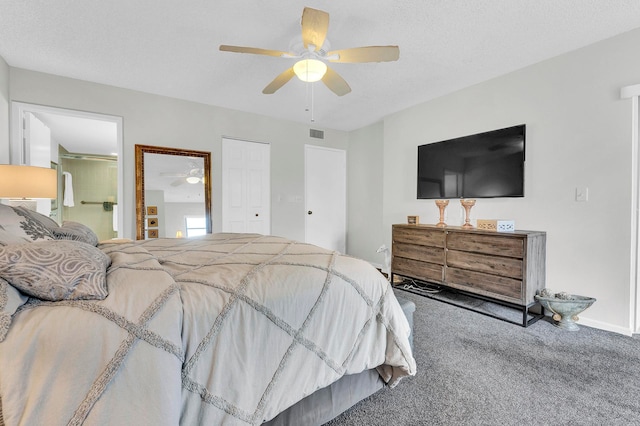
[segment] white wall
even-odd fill
[[[0,55],[0,164],[7,164],[10,162],[9,147],[9,82],[10,68],[3,58]]]
[[[380,266],[384,265],[384,255],[375,252],[383,244],[387,244],[386,234],[383,230],[382,201],[382,190],[384,178],[383,171],[384,166],[383,151],[384,146],[383,134],[384,124],[379,122],[353,132],[350,135],[347,159],[347,181],[348,185],[347,198],[348,221],[347,226],[347,252],[358,256]]]
[[[472,211],[472,217],[514,219],[518,229],[547,231],[547,288],[598,298],[597,302],[581,315],[581,323],[624,333],[631,333],[630,287],[631,283],[631,100],[620,100],[620,87],[640,83],[640,29],[622,35],[408,109],[385,118],[383,129],[384,184],[381,208],[383,227],[378,226],[378,211],[359,216],[368,223],[361,225],[359,234],[350,233],[350,240],[382,240],[390,244],[392,223],[406,223],[406,215],[419,215],[422,223],[436,223],[439,212],[433,201],[416,200],[416,158],[418,145],[523,123],[527,125],[525,184],[525,199],[479,199]],[[589,202],[575,202],[575,191],[578,186],[589,187]],[[460,208],[452,202],[448,209],[449,223],[459,221]],[[362,246],[350,254],[377,261]],[[362,146],[362,134],[353,132],[354,150]],[[364,182],[361,187],[350,187],[350,194],[369,189]],[[350,162],[358,160],[350,150]],[[378,171],[369,170],[370,177]],[[367,155],[361,161],[370,161]]]
[[[348,133],[339,131],[325,130],[325,140],[309,138],[309,125],[273,119],[258,115],[93,83],[10,67],[10,100],[119,116],[123,116],[125,176],[124,188],[125,208],[125,236],[134,237],[135,203],[134,144],[141,144],[208,151],[212,152],[212,207],[214,232],[221,230],[221,141],[223,136],[271,143],[272,221],[272,233],[298,240],[304,240],[304,202],[288,202],[298,196],[304,198],[304,181],[303,164],[305,143],[347,149]]]

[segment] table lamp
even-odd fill
[[[18,199],[45,198],[57,198],[57,174],[55,169],[41,167],[22,165],[14,165],[0,164],[0,198]]]

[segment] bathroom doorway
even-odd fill
[[[83,223],[93,229],[101,240],[128,235],[123,227],[124,223],[123,216],[123,175],[122,156],[123,152],[122,117],[16,102],[12,103],[11,163],[45,166],[45,162],[58,170],[58,198],[52,201],[51,217],[60,223],[67,220]],[[33,126],[45,129],[43,138],[32,138],[30,130]]]

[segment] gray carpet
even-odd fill
[[[400,290],[396,294],[415,302],[414,352],[418,369],[417,376],[403,379],[395,389],[384,389],[356,405],[326,425],[518,425],[529,424],[552,425],[640,425],[640,340],[625,336],[583,326],[576,332],[565,331],[553,326],[550,319],[544,319],[526,328]]]

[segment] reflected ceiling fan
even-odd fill
[[[174,180],[170,185],[175,187],[186,183],[193,184],[204,183],[204,170],[194,163],[188,163],[189,170],[183,173],[170,173],[166,172],[160,173],[161,176],[166,177],[174,177],[179,179]]]
[[[399,46],[369,46],[330,51],[329,43],[326,37],[329,24],[329,13],[307,7],[303,11],[301,23],[302,31],[302,42],[293,42],[289,52],[248,47],[220,45],[219,50],[228,52],[245,53],[299,59],[293,66],[279,75],[263,89],[263,94],[273,94],[295,76],[306,82],[322,81],[329,89],[339,96],[349,93],[351,89],[345,80],[337,73],[326,65],[325,61],[339,63],[359,63],[397,61],[399,57]]]

